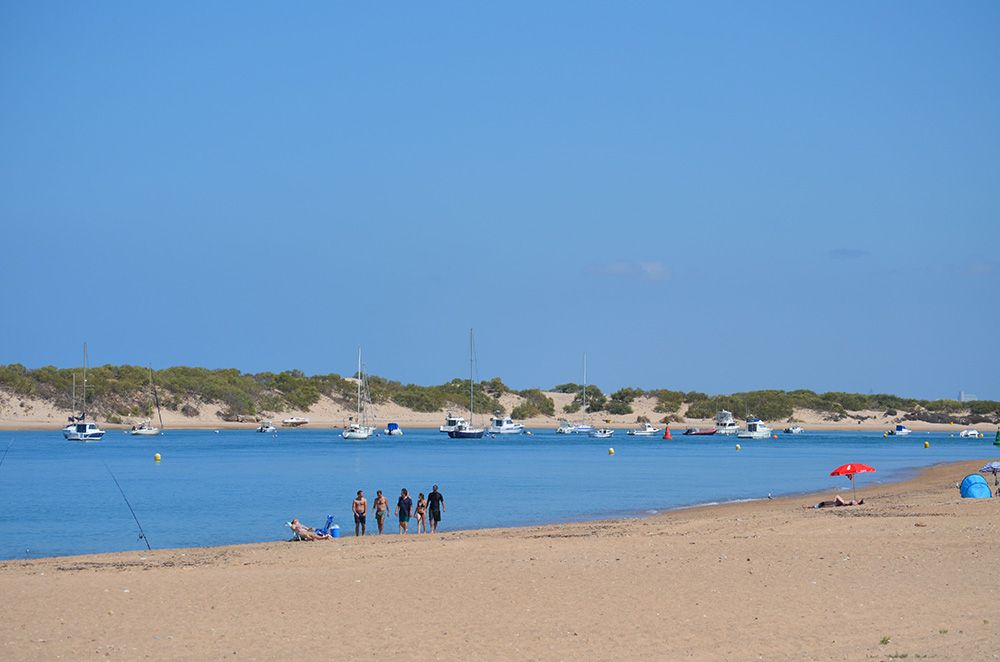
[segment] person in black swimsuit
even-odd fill
[[[434,485],[432,490],[427,498],[429,518],[431,527],[431,532],[436,532],[439,523],[441,519],[441,515],[446,509],[443,495],[438,490],[438,486]]]

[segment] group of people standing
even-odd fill
[[[419,493],[415,504],[406,487],[402,489],[396,504],[394,514],[398,518],[399,534],[403,535],[407,533],[411,519],[416,520],[416,533],[428,533],[428,522],[431,532],[436,532],[441,519],[441,514],[446,511],[444,499],[436,484],[425,498],[424,493]],[[355,498],[352,503],[356,537],[365,535],[368,510],[368,502],[362,490],[358,490]],[[379,489],[373,504],[379,534],[384,533],[384,525],[389,513],[389,501]]]

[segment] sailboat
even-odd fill
[[[561,420],[556,432],[562,434],[590,434],[594,429],[589,423],[586,416],[587,412],[587,357],[584,353],[583,360],[583,370],[582,409],[584,413],[584,419],[576,424],[572,424],[565,420]]]
[[[474,402],[474,343],[473,330],[470,328],[470,394],[469,421],[459,420],[454,429],[448,431],[448,437],[455,439],[473,439],[482,438],[484,434],[484,428],[473,428]]]
[[[86,421],[86,395],[88,387],[87,378],[87,344],[84,342],[84,358],[82,404],[80,416],[71,416],[69,424],[62,429],[65,439],[72,441],[98,441],[103,438],[105,431],[100,429],[96,423]],[[75,374],[74,376],[74,392],[75,390]],[[74,393],[74,408],[75,406],[75,391]]]
[[[366,381],[362,366],[362,351],[359,346],[358,358],[357,401],[357,417],[343,431],[341,436],[345,439],[354,439],[361,440],[370,438],[376,429],[368,424],[368,412],[370,404],[370,398]]]
[[[149,368],[150,386],[159,419],[160,427],[155,427],[151,425],[151,421],[147,419],[131,429],[128,434],[135,436],[155,436],[160,434],[163,427],[162,416],[153,378],[153,373],[151,367]]]

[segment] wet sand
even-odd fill
[[[229,547],[96,555],[0,563],[0,659],[104,658],[203,659],[282,659],[320,656],[338,659],[819,659],[999,659],[996,633],[1000,624],[1000,500],[961,500],[954,484],[987,461],[936,465],[908,482],[860,488],[864,506],[817,510],[802,507],[835,493],[688,509],[647,518],[401,537],[395,535],[305,543],[280,542]]]

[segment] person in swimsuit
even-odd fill
[[[419,493],[416,505],[416,520],[418,533],[426,533],[427,531],[426,513],[427,507],[427,502],[423,493]]]
[[[412,506],[412,500],[408,495],[407,489],[403,488],[400,496],[397,502],[396,510],[399,520],[399,530],[401,536],[407,534],[408,523],[410,518]]]
[[[374,503],[374,506],[376,510],[376,520],[379,534],[383,533],[384,524],[388,513],[388,499],[383,495],[381,490],[377,490],[377,497]]]
[[[363,490],[358,490],[357,495],[352,504],[352,509],[354,516],[356,536],[361,535],[365,535],[367,510],[368,504],[363,494]]]
[[[438,490],[438,486],[434,485],[432,490],[427,499],[430,518],[431,531],[436,532],[440,521],[442,512],[446,512],[445,504],[443,495]]]
[[[329,534],[322,534],[316,533],[314,528],[303,525],[297,518],[293,518],[290,524],[290,527],[298,539],[303,540],[323,540],[332,538]]]

